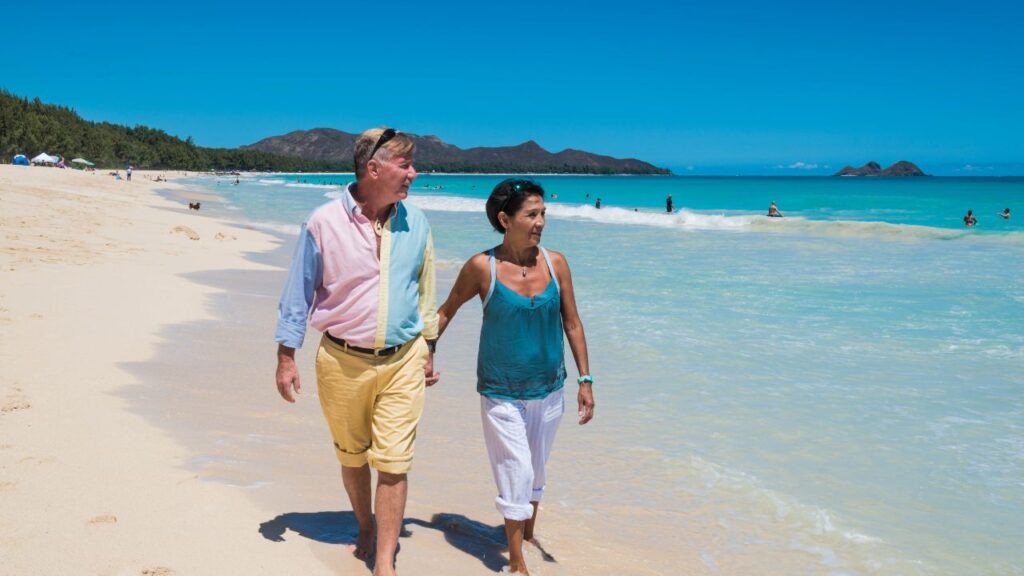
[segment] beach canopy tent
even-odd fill
[[[29,161],[26,156],[22,154],[14,155],[13,162],[14,165],[20,165],[27,166],[29,165]]]
[[[45,153],[41,153],[30,161],[34,164],[56,164],[60,159],[59,157],[51,156]]]
[[[88,166],[94,166],[94,163],[82,158],[75,158],[71,160],[72,163],[81,164]]]

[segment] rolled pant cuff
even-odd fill
[[[528,520],[533,517],[533,507],[531,503],[521,504],[514,504],[502,499],[500,496],[495,499],[496,508],[502,515],[506,519],[517,521],[523,521]]]

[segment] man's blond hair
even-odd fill
[[[377,127],[364,131],[356,140],[353,151],[353,160],[357,179],[365,176],[367,163],[371,160],[371,152],[381,136],[388,128]],[[395,157],[411,157],[415,147],[413,140],[407,135],[401,132],[396,132],[395,136],[382,145],[372,156],[376,159],[385,163]]]

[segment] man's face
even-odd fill
[[[396,156],[385,162],[380,162],[378,176],[381,191],[384,196],[383,200],[387,203],[393,203],[406,198],[412,181],[416,178],[417,174],[413,164],[413,157],[409,156]]]

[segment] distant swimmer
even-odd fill
[[[601,199],[599,198],[597,198],[595,204],[595,208],[600,209],[601,207]]]
[[[767,217],[776,217],[780,218],[784,216],[779,210],[775,201],[772,201],[768,210]]]
[[[550,197],[552,198],[550,199],[557,199],[558,197],[556,193],[552,193]]]
[[[1002,218],[1006,220],[1010,219],[1011,215],[1010,210],[1009,208],[1004,208],[1004,210],[999,214]]]
[[[668,213],[672,213],[673,211],[673,203],[672,196],[673,195],[669,194],[666,199],[666,212]]]
[[[976,217],[973,215],[973,211],[969,209],[966,214],[963,218],[964,225],[968,227],[972,227],[976,225],[977,221]]]

